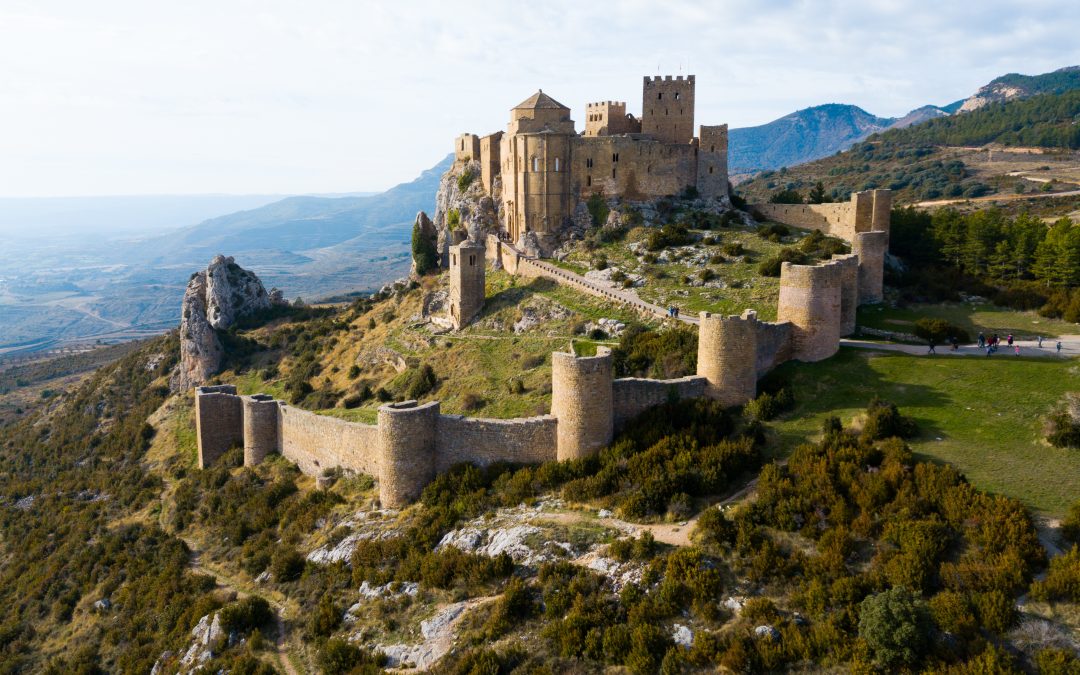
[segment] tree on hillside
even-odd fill
[[[880,665],[887,667],[915,664],[928,649],[930,631],[932,626],[928,611],[920,598],[906,588],[895,587],[881,593],[867,597],[860,605],[858,633],[871,649]]]
[[[822,181],[818,181],[809,192],[807,202],[811,204],[819,204],[832,202],[831,195],[827,194],[824,185]]]
[[[413,228],[412,237],[412,255],[417,275],[423,276],[435,270],[438,266],[436,249],[435,245],[430,238],[424,235],[419,223],[415,223]]]
[[[770,198],[770,203],[783,204],[804,204],[802,195],[797,190],[791,189],[783,189],[773,194]]]

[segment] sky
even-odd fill
[[[580,130],[586,101],[626,100],[629,112],[640,113],[642,75],[696,74],[697,123],[754,126],[809,106],[833,102],[855,104],[876,115],[892,117],[929,103],[942,105],[967,96],[994,77],[1009,72],[1037,74],[1080,62],[1080,3],[1075,0],[934,0],[754,0],[504,1],[440,0],[184,0],[0,0],[0,197],[221,193],[240,194],[320,193],[381,190],[413,178],[451,151],[453,137],[467,131],[483,135],[505,128],[510,108],[540,88],[570,107]]]

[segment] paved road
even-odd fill
[[[1055,349],[1056,339],[1045,339],[1040,350],[1035,340],[1018,340],[1013,343],[1020,346],[1020,356],[1029,357],[1066,358],[1080,355],[1080,335],[1064,335],[1059,338],[1063,346],[1060,356]],[[853,339],[841,339],[841,345],[863,349],[898,352],[915,355],[927,355],[928,346],[892,343]],[[936,354],[942,356],[980,356],[986,359],[986,353],[975,345],[961,345],[958,351],[953,351],[949,345],[937,345]],[[1003,343],[993,357],[997,358],[1016,357],[1015,349]]]

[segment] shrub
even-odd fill
[[[282,547],[277,550],[271,558],[270,571],[274,582],[285,583],[293,581],[300,577],[304,569],[306,562],[303,556],[292,547]]]
[[[866,412],[866,420],[863,426],[862,437],[868,440],[879,440],[892,437],[911,438],[917,433],[917,427],[914,420],[901,414],[895,404],[875,397],[868,406]]]
[[[594,193],[587,200],[586,205],[594,226],[602,226],[607,221],[610,209],[602,194],[598,193]]]
[[[428,363],[421,366],[410,370],[407,374],[404,381],[403,392],[406,399],[418,399],[430,392],[436,387],[438,380],[433,369]]]
[[[308,618],[307,629],[309,634],[316,637],[328,637],[339,626],[342,620],[342,611],[334,603],[330,594],[326,594],[321,599],[315,609]]]
[[[764,239],[770,239],[774,237],[782,238],[790,235],[790,229],[785,225],[778,223],[772,223],[770,224],[764,224],[758,227],[756,231],[757,235]]]
[[[769,201],[770,203],[783,204],[802,204],[804,201],[802,195],[797,190],[791,189],[784,189],[776,192],[771,195]]]
[[[970,342],[970,336],[965,330],[942,319],[923,317],[915,322],[914,332],[917,337],[936,343],[943,343],[954,338],[959,342],[964,343]]]
[[[354,379],[359,376],[360,372],[361,372],[359,367],[357,364],[353,364],[348,370],[347,375],[350,379]]]
[[[650,231],[645,241],[647,250],[655,252],[664,248],[674,246],[682,246],[692,243],[694,239],[689,230],[684,224],[665,224],[661,228]]]
[[[918,662],[928,648],[931,626],[930,616],[923,602],[915,594],[902,587],[896,587],[866,598],[859,604],[858,636],[865,641],[879,664],[886,667],[894,667],[900,665],[912,665]]]
[[[729,256],[736,257],[744,255],[745,250],[743,246],[740,242],[727,242],[722,247],[723,253]]]
[[[1060,530],[1061,536],[1066,542],[1074,544],[1080,544],[1080,500],[1071,505],[1067,514],[1061,524]]]
[[[1056,447],[1069,448],[1080,448],[1080,424],[1076,423],[1068,412],[1063,411],[1053,414],[1049,419],[1049,431],[1047,435],[1048,441]]]
[[[274,615],[267,601],[259,596],[251,596],[225,606],[221,609],[219,614],[222,626],[225,631],[246,634],[254,630],[267,625],[273,621]]]
[[[318,653],[317,662],[325,675],[344,675],[348,674],[373,675],[380,672],[385,659],[381,654],[373,654],[356,646],[343,638],[332,638],[325,643]]]
[[[485,404],[483,397],[473,392],[466,392],[461,399],[461,406],[463,410],[470,411],[475,411],[481,409]]]
[[[763,261],[759,264],[758,271],[762,276],[777,277],[781,275],[782,263],[787,262],[795,264],[802,264],[806,262],[806,256],[795,248],[789,248],[783,249],[773,256]]]
[[[1064,600],[1074,602],[1080,601],[1080,546],[1074,545],[1066,554],[1052,558],[1045,579],[1032,584],[1031,591],[1032,596],[1041,600]]]
[[[736,525],[726,518],[722,510],[718,508],[708,508],[697,518],[694,535],[702,544],[717,546],[730,546],[734,544],[737,531]]]
[[[716,273],[710,268],[706,267],[699,270],[698,275],[699,280],[703,282],[708,282],[716,278]]]
[[[466,169],[459,177],[457,183],[459,191],[463,193],[466,192],[474,180],[475,176],[473,171]]]
[[[723,256],[718,254],[710,256],[708,263],[712,265],[717,265],[726,262],[726,260]]]

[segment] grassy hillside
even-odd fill
[[[1055,176],[1053,169],[1074,167],[1078,161],[1068,152],[1080,148],[1080,90],[1057,95],[1045,95],[1019,101],[991,104],[973,112],[935,119],[922,124],[880,133],[842,153],[803,165],[774,172],[766,172],[738,186],[738,192],[751,201],[766,201],[779,189],[798,189],[805,195],[818,180],[835,199],[843,199],[853,191],[883,187],[893,188],[898,204],[945,198],[975,198],[993,193],[1044,190],[1058,192],[1076,188],[1071,175]],[[1059,153],[1035,157],[1028,151],[1011,156],[1007,148],[1031,146],[1050,149]],[[997,152],[997,166],[981,166],[993,164],[994,158],[969,147],[991,144],[1006,150]],[[1032,172],[1032,179],[1007,175],[1016,171],[1029,171],[1045,167],[1049,172],[1044,177]],[[1035,164],[1018,167],[1008,165],[1010,160]]]

